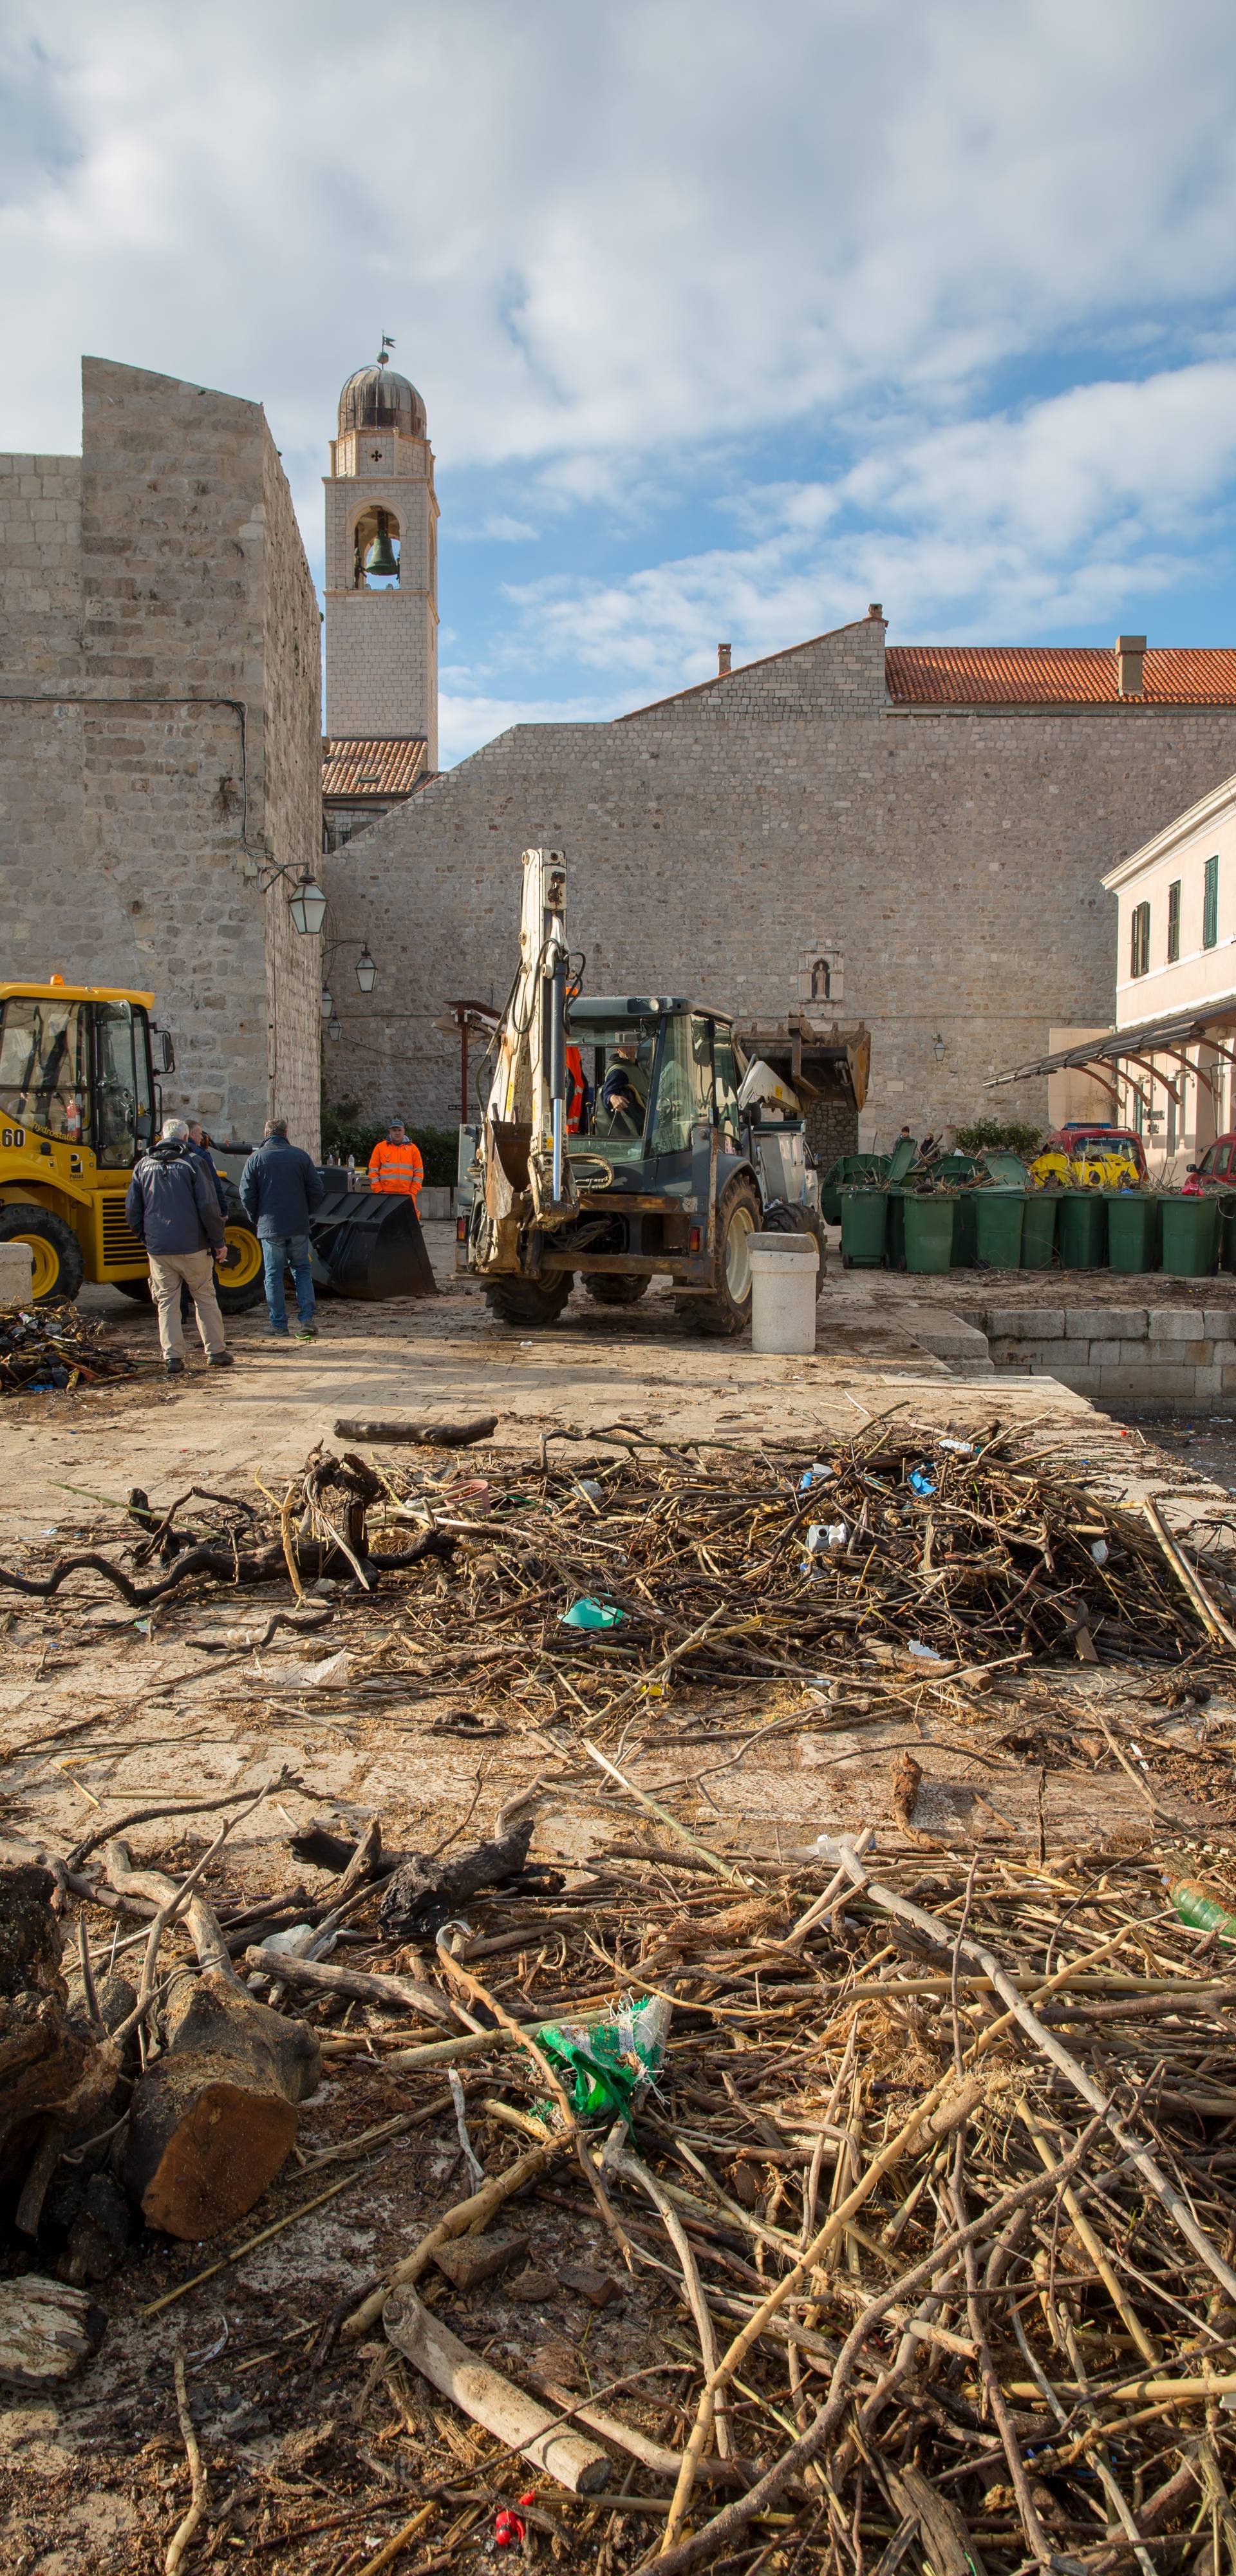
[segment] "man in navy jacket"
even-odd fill
[[[166,1371],[170,1375],[183,1374],[185,1363],[181,1301],[182,1285],[189,1289],[209,1367],[232,1366],[214,1287],[213,1255],[226,1255],[225,1228],[218,1198],[200,1160],[189,1149],[188,1128],[182,1120],[167,1119],[158,1142],[136,1164],[126,1197],[126,1215],[130,1228],[146,1248]]]
[[[267,1121],[264,1144],[247,1159],[240,1181],[240,1197],[262,1243],[266,1295],[269,1313],[268,1331],[276,1337],[290,1338],[283,1279],[286,1267],[292,1269],[299,1319],[296,1338],[306,1341],[316,1338],[314,1293],[308,1232],[310,1214],[325,1196],[318,1170],[307,1153],[289,1142],[286,1118]]]

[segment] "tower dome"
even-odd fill
[[[407,437],[425,438],[427,428],[425,405],[414,385],[391,367],[384,351],[378,360],[352,374],[339,394],[338,431],[340,438],[359,431],[393,430]]]

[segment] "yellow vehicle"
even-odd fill
[[[71,984],[55,974],[44,984],[0,982],[0,1241],[27,1242],[33,1255],[33,1291],[36,1302],[75,1298],[84,1282],[111,1284],[138,1300],[149,1296],[146,1254],[125,1220],[125,1198],[133,1166],[157,1135],[161,1113],[156,1074],[175,1070],[170,1039],[152,1024],[153,994]],[[219,1169],[227,1191],[226,1236],[239,1262],[217,1275],[217,1293],[224,1312],[236,1312],[260,1301],[263,1291],[261,1247],[226,1172]]]
[[[1057,1147],[1046,1148],[1029,1167],[1032,1179],[1040,1185],[1049,1179],[1063,1187],[1135,1188],[1141,1185],[1142,1176],[1134,1159],[1117,1149],[1102,1151],[1092,1142],[1069,1155]]]

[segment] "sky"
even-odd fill
[[[923,0],[621,0],[368,0],[363,13],[318,0],[57,0],[6,0],[0,28],[0,449],[70,452],[80,446],[79,356],[85,351],[262,399],[289,475],[314,578],[322,573],[322,475],[340,385],[388,333],[427,406],[440,501],[441,761],[448,766],[512,722],[607,717],[708,676],[724,639],[739,664],[884,605],[891,641],[1098,642],[1135,630],[1162,644],[1235,642],[1233,504],[1236,494],[1236,26],[1229,0]]]

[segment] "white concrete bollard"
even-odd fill
[[[812,1234],[757,1233],[751,1238],[749,1253],[752,1275],[752,1348],[757,1354],[811,1355],[816,1346],[816,1310],[819,1252]]]
[[[0,1308],[8,1306],[30,1306],[33,1294],[33,1254],[28,1242],[11,1241],[0,1243]]]

